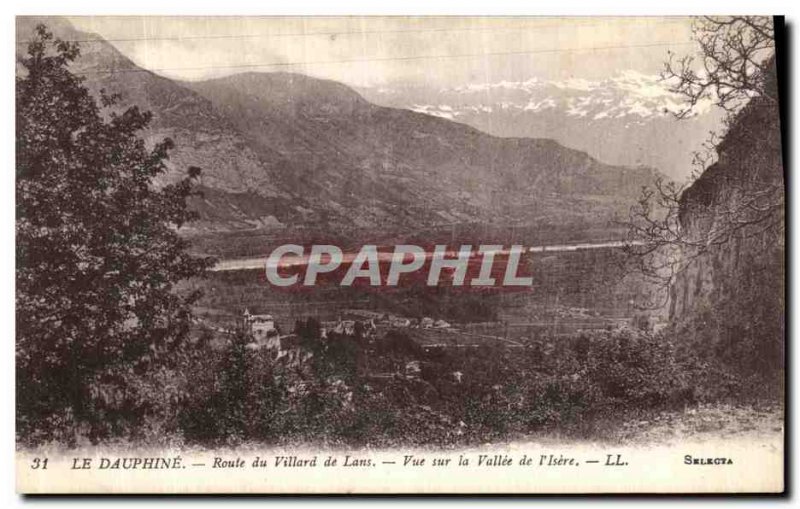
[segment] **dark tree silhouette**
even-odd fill
[[[174,290],[177,281],[202,274],[212,260],[191,257],[176,230],[195,217],[185,204],[200,169],[191,167],[187,179],[156,189],[153,179],[163,173],[172,141],[167,139],[148,150],[138,133],[148,125],[152,115],[133,107],[119,113],[112,110],[115,98],[100,94],[103,111],[68,65],[80,55],[78,45],[57,40],[40,24],[26,56],[19,58],[16,85],[16,321],[18,433],[32,440],[81,433],[95,439],[121,430],[125,423],[135,422],[148,412],[147,400],[138,396],[131,380],[167,360],[187,336],[190,320],[190,306],[199,295],[180,295]]]

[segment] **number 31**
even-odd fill
[[[31,469],[39,469],[41,468],[43,470],[47,468],[48,458],[46,458],[42,459],[38,457],[33,459],[33,461],[31,465]]]

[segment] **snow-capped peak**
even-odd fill
[[[492,83],[477,83],[439,90],[436,103],[429,104],[414,102],[410,106],[414,111],[450,119],[483,114],[488,115],[495,111],[535,113],[551,110],[559,110],[568,116],[584,118],[594,121],[629,117],[634,121],[677,113],[687,106],[682,97],[670,90],[670,84],[657,75],[651,75],[632,70],[624,70],[611,77],[597,80],[574,77],[557,80],[545,80],[535,77],[526,80],[512,81],[505,80]],[[711,98],[696,104],[692,115],[706,114],[714,102]]]

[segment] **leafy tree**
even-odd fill
[[[185,180],[156,189],[154,179],[166,171],[164,162],[173,143],[168,138],[149,149],[138,133],[147,127],[152,115],[133,107],[121,112],[113,111],[114,98],[101,93],[101,107],[69,66],[79,55],[79,45],[57,40],[40,24],[25,56],[18,59],[19,71],[16,81],[16,290],[18,430],[23,438],[36,440],[82,433],[93,439],[125,430],[125,424],[135,422],[148,413],[148,403],[136,394],[131,380],[168,360],[186,338],[190,324],[190,306],[200,295],[180,295],[174,290],[177,281],[201,275],[212,261],[190,256],[176,230],[196,216],[186,207],[186,199],[193,194],[192,182],[201,171],[191,166]]]
[[[234,442],[243,438],[247,428],[248,398],[250,391],[247,383],[249,367],[247,344],[253,340],[245,331],[239,330],[231,337],[223,354],[223,361],[221,365],[221,391],[224,411],[215,417],[220,425],[223,437]]]

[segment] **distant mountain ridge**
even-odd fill
[[[404,108],[465,123],[488,133],[499,136],[550,137],[567,146],[585,151],[610,164],[652,166],[672,176],[686,175],[691,168],[692,153],[699,150],[709,131],[720,128],[721,115],[711,99],[704,100],[695,106],[690,118],[680,121],[673,116],[685,106],[683,97],[673,93],[660,76],[626,70],[600,80],[577,79],[549,80],[534,78],[523,81],[502,81],[472,84],[449,88],[439,88],[420,85],[363,87],[358,90],[373,103]]]
[[[177,145],[170,155],[168,181],[179,177],[189,165],[201,166],[204,198],[193,203],[203,217],[197,228],[204,230],[235,230],[286,225],[307,225],[380,229],[388,226],[409,228],[452,222],[469,222],[530,224],[541,220],[603,222],[625,212],[642,187],[657,174],[653,169],[610,166],[549,139],[494,137],[467,125],[404,109],[376,106],[342,83],[289,73],[247,73],[199,82],[177,82],[140,68],[100,37],[77,31],[61,18],[37,19],[17,18],[17,40],[29,39],[34,24],[43,20],[59,38],[86,40],[73,70],[83,74],[90,89],[122,94],[121,108],[134,104],[155,114],[146,136],[151,142],[169,135]]]

